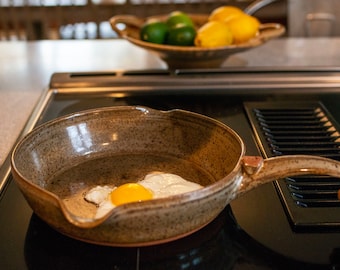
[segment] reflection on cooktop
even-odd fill
[[[127,248],[100,246],[82,242],[63,235],[51,228],[34,214],[32,215],[25,240],[25,258],[28,269],[129,269],[213,269],[217,270],[238,269],[294,269],[305,266],[273,253],[253,240],[235,224],[230,207],[227,207],[214,221],[199,231],[187,237],[165,244],[136,248]],[[318,269],[309,265],[308,269]]]
[[[25,242],[25,256],[27,263],[29,269],[206,269],[210,268],[219,269],[232,269],[239,256],[238,248],[231,236],[231,231],[237,229],[226,211],[206,227],[190,236],[176,241],[161,245],[138,248],[124,248],[100,246],[86,243],[64,236],[57,232],[33,214],[28,229]]]

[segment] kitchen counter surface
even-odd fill
[[[165,69],[166,65],[155,56],[122,40],[85,40],[59,41],[48,41],[28,42],[18,41],[0,42],[0,150],[0,165],[2,164],[10,152],[41,94],[47,88],[51,75],[55,72],[90,71],[100,71],[134,69]],[[243,53],[232,55],[223,65],[227,67],[276,67],[327,66],[340,67],[340,54],[337,50],[340,46],[340,38],[329,39],[325,38],[310,39],[298,38],[283,38],[270,41],[262,46]]]

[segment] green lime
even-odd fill
[[[166,22],[169,27],[170,28],[174,27],[178,24],[182,24],[190,26],[194,26],[193,22],[190,17],[186,14],[180,11],[174,11],[170,13],[168,18],[166,21]]]
[[[141,40],[154,43],[161,44],[165,43],[166,38],[168,31],[168,27],[166,23],[159,21],[152,21],[145,23],[142,27],[140,31],[140,36]]]
[[[169,29],[166,41],[166,43],[170,45],[183,46],[191,46],[194,44],[194,40],[196,35],[196,31],[194,27],[182,24],[177,24],[177,26]]]

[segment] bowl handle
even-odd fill
[[[284,34],[286,30],[284,26],[280,24],[276,23],[264,23],[266,24],[261,24],[259,28],[259,34],[256,38],[261,40],[266,41],[270,39],[276,38]]]
[[[312,174],[321,175],[327,175],[335,177],[340,177],[340,162],[330,159],[317,156],[305,155],[287,155],[285,156],[274,157],[266,159],[262,159],[262,157],[254,156],[244,156],[242,159],[243,176],[239,190],[237,194],[237,197],[253,189],[258,186],[272,181],[291,176]]]
[[[113,16],[110,20],[110,23],[113,30],[117,33],[120,38],[125,37],[127,34],[126,27],[125,29],[121,29],[119,26],[119,24],[123,24],[126,26],[133,27],[137,29],[141,29],[139,28],[144,24],[144,20],[135,16],[131,15],[115,15],[117,16]]]

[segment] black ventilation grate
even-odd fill
[[[338,132],[323,110],[318,107],[314,108],[294,109],[287,108],[274,110],[270,109],[254,109],[254,113],[264,134],[267,138],[268,143],[273,155],[308,154],[322,156],[340,160],[340,137]]]
[[[303,103],[296,104],[254,103],[248,103],[246,109],[259,144],[265,157],[270,157],[284,155],[304,154],[321,156],[331,158],[336,160],[340,160],[340,135],[336,123],[332,117],[321,103],[315,103],[311,104]],[[338,190],[340,190],[340,179],[327,176],[308,175],[308,176],[291,177],[276,182],[277,188],[288,213],[294,224],[298,226],[302,224],[308,226],[313,226],[314,222],[318,226],[333,226],[336,224],[340,226],[340,201],[338,198]],[[337,213],[338,217],[329,216]]]

